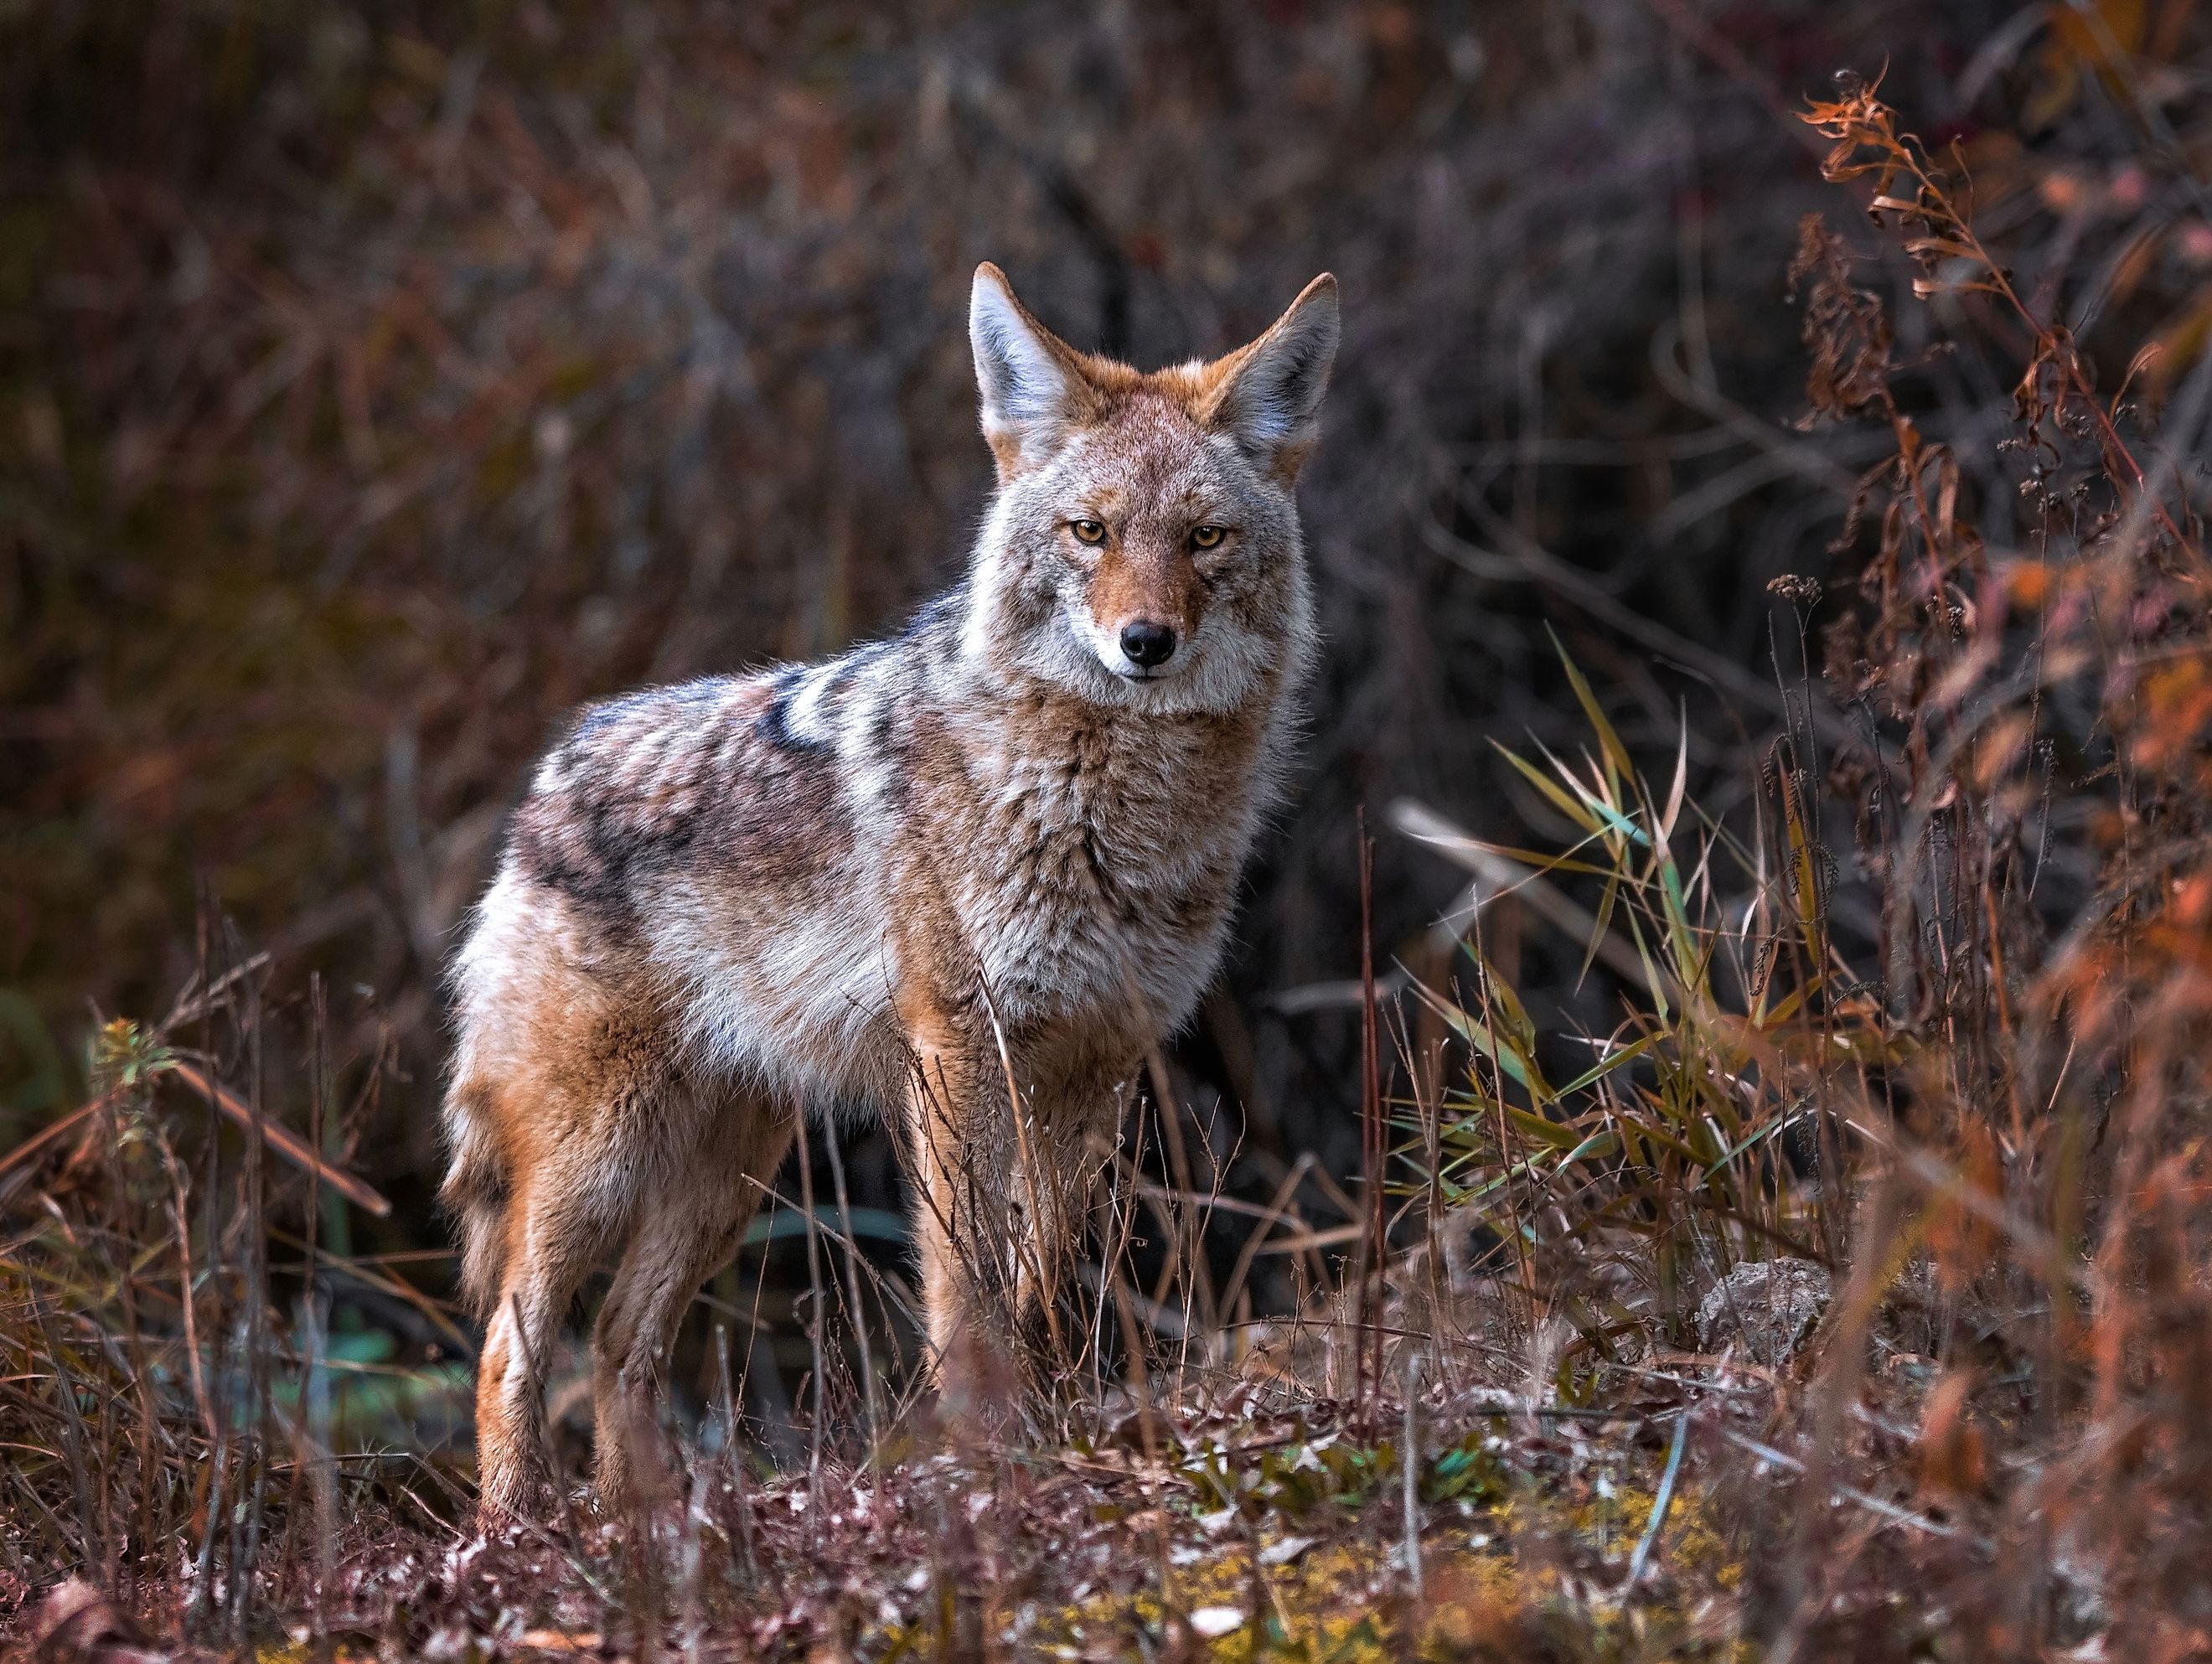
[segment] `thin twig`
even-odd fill
[[[1648,1522],[1633,1553],[1623,1591],[1632,1590],[1640,1581],[1650,1555],[1663,1527],[1671,1504],[1686,1444],[1690,1412],[1686,1409],[1677,1416],[1662,1478]]]

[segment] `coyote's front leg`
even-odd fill
[[[916,1025],[906,1113],[918,1196],[915,1222],[931,1365],[941,1376],[957,1376],[993,1362],[1011,1364],[1040,1386],[1068,1362],[1068,1347],[1053,1345],[1064,1321],[1058,1303],[1073,1280],[1083,1219],[1085,1135],[1093,1119],[1057,1091],[1041,1095],[990,1036],[970,1036],[945,1025]]]

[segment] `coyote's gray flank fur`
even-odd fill
[[[1017,1315],[1046,1310],[1088,1197],[1087,1147],[1148,1048],[1187,1017],[1218,960],[1240,867],[1281,780],[1297,688],[1317,639],[1293,493],[1339,341],[1335,283],[1318,277],[1262,337],[1222,359],[1147,373],[1075,351],[1042,327],[988,264],[973,285],[969,331],[997,485],[964,581],[923,608],[902,634],[823,662],[645,691],[588,708],[539,766],[453,972],[458,1039],[446,1112],[453,1163],[442,1195],[461,1224],[465,1288],[487,1323],[477,1407],[483,1508],[494,1517],[533,1506],[540,1394],[561,1313],[594,1264],[621,1255],[593,1336],[598,1486],[609,1500],[625,1491],[678,1321],[699,1284],[732,1255],[803,1114],[853,1105],[889,1113],[911,1159],[927,1334],[940,1360],[960,1339],[1009,1341]]]

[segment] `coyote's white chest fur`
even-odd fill
[[[1337,337],[1334,284],[1320,279],[1264,337],[1224,359],[1147,374],[1077,353],[1041,328],[988,267],[976,276],[970,331],[999,485],[966,578],[893,637],[823,663],[645,691],[589,709],[538,768],[455,974],[459,1041],[447,1116],[455,1157],[445,1193],[465,1229],[465,1281],[490,1318],[478,1412],[488,1506],[522,1505],[529,1464],[515,1424],[550,1317],[600,1256],[627,1243],[598,1339],[601,1481],[623,1479],[622,1383],[649,1394],[683,1301],[731,1251],[806,1106],[838,1104],[891,1111],[906,1137],[931,1341],[944,1349],[971,1320],[994,1334],[1050,1299],[1084,1189],[1085,1150],[1145,1052],[1188,1015],[1218,960],[1240,869],[1279,780],[1316,628],[1291,485],[1307,448]]]

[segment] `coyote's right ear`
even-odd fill
[[[974,274],[969,313],[971,346],[980,394],[981,429],[994,454],[1002,482],[1046,459],[1064,438],[1086,388],[1076,352],[1042,327],[1014,295],[1002,270],[985,261]]]

